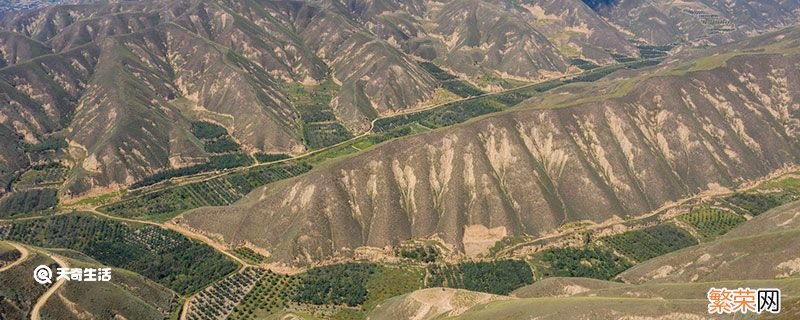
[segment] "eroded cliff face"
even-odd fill
[[[669,202],[720,186],[730,187],[797,162],[800,118],[799,73],[800,55],[761,55],[733,57],[724,67],[677,76],[658,76],[639,82],[634,89],[622,97],[551,110],[547,105],[528,105],[525,110],[498,115],[472,123],[396,141],[298,178],[257,190],[239,204],[224,208],[207,208],[189,212],[183,218],[192,227],[222,236],[229,243],[249,241],[272,252],[279,260],[301,263],[351,254],[353,248],[361,246],[384,247],[407,239],[437,237],[461,250],[479,234],[464,234],[468,226],[480,225],[489,230],[504,230],[507,235],[542,235],[569,221],[588,220],[597,222],[647,213]]]
[[[35,144],[55,136],[69,140],[72,167],[65,194],[81,195],[93,191],[123,187],[159,171],[207,161],[209,156],[187,130],[191,121],[199,119],[222,124],[247,152],[298,153],[305,151],[302,112],[290,102],[287,85],[335,83],[337,87],[329,105],[337,120],[353,134],[368,130],[373,119],[424,107],[436,100],[440,82],[416,63],[425,59],[487,90],[498,90],[509,79],[532,81],[562,75],[571,68],[570,61],[575,57],[599,64],[613,63],[615,55],[638,56],[638,50],[626,39],[635,38],[661,43],[681,39],[693,40],[709,38],[708,26],[696,17],[702,8],[734,23],[736,30],[722,32],[724,40],[737,39],[754,32],[786,25],[797,20],[795,1],[770,1],[772,7],[737,0],[730,8],[711,0],[696,3],[623,1],[601,16],[579,1],[523,0],[492,1],[480,0],[239,1],[151,0],[145,1],[54,6],[4,15],[0,23],[0,101],[7,107],[0,110],[0,124],[14,141],[0,147],[0,180],[6,181],[29,165],[20,158],[22,143]],[[627,23],[619,22],[629,11],[636,18]],[[641,34],[640,30],[661,30],[665,33]],[[741,19],[729,16],[738,11],[744,12]]]

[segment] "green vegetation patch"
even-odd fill
[[[418,62],[419,66],[432,75],[439,81],[445,81],[457,79],[457,78],[439,67],[433,63],[426,61],[422,61]]]
[[[692,211],[686,214],[679,216],[678,220],[688,223],[699,232],[705,240],[709,240],[726,233],[747,220],[740,215],[727,211],[714,208],[704,207]]]
[[[499,241],[495,242],[493,246],[489,250],[488,256],[495,256],[505,249],[509,248],[521,243],[525,242],[526,239],[524,237],[514,236],[506,236]]]
[[[465,81],[461,80],[450,80],[442,82],[442,86],[447,90],[463,98],[470,97],[479,96],[485,94],[485,92],[481,90],[476,88],[470,84]]]
[[[638,60],[634,57],[631,57],[623,54],[615,53],[610,53],[613,59],[619,63],[625,63],[632,62]]]
[[[304,127],[304,137],[307,145],[313,149],[318,149],[337,144],[344,141],[350,140],[353,136],[344,126],[337,122],[327,122],[325,123],[307,123]]]
[[[737,193],[724,198],[724,201],[737,211],[755,216],[759,215],[771,209],[784,204],[794,201],[798,199],[798,195],[791,192],[781,191],[783,192],[755,192]]]
[[[402,264],[400,265],[378,265],[375,271],[368,280],[366,285],[367,291],[367,297],[361,308],[343,308],[330,318],[340,320],[354,319],[365,319],[370,312],[377,307],[377,305],[389,298],[405,294],[424,288],[424,284],[425,268],[419,266]]]
[[[639,51],[641,59],[645,59],[662,58],[667,56],[669,52],[673,49],[673,45],[639,45],[637,47]]]
[[[200,173],[222,170],[251,165],[253,161],[251,157],[245,154],[239,153],[227,154],[212,156],[208,162],[181,168],[173,169],[169,169],[146,177],[130,186],[130,189],[136,189],[155,184],[162,181],[168,180],[172,178],[192,175]]]
[[[202,121],[191,122],[191,131],[193,135],[202,140],[207,140],[216,139],[228,135],[227,130],[223,127],[219,125],[213,123]]]
[[[58,203],[57,189],[45,188],[47,189],[35,189],[13,192],[4,197],[0,201],[0,218],[7,218],[24,215],[53,213]]]
[[[369,263],[350,263],[346,264],[339,264],[314,268],[309,270],[300,277],[298,290],[292,299],[299,302],[317,305],[323,305],[327,304],[355,306],[363,304],[366,300],[367,296],[367,282],[370,277],[376,270],[376,265]]]
[[[192,134],[203,142],[204,148],[205,151],[213,154],[218,154],[234,152],[240,150],[240,145],[236,142],[233,139],[225,128],[219,125],[213,123],[202,121],[197,121],[191,123],[191,130]]]
[[[436,262],[440,256],[440,252],[437,246],[428,244],[423,244],[419,245],[415,245],[405,246],[395,249],[395,255],[399,257],[419,262],[425,263],[429,263]]]
[[[698,241],[687,231],[671,224],[661,224],[654,226],[639,230],[634,230],[611,236],[602,238],[600,240],[621,254],[635,261],[640,262],[687,247],[698,244]]]
[[[31,308],[36,301],[49,287],[41,285],[31,280],[31,273],[38,265],[47,265],[54,271],[58,266],[53,260],[37,252],[32,251],[31,256],[20,264],[10,269],[0,273],[0,310],[0,319],[24,319],[28,318]]]
[[[570,83],[596,81],[616,71],[624,69],[636,69],[656,65],[662,61],[658,59],[642,60],[635,58],[630,58],[619,64],[610,66],[594,68],[564,80],[552,80],[532,85],[525,86],[497,94],[490,94],[470,99],[465,99],[448,103],[433,109],[376,120],[373,132],[383,132],[414,123],[419,124],[430,129],[444,127],[464,122],[475,117],[504,110],[517,105],[523,101],[536,95]]]
[[[21,252],[14,247],[4,242],[0,242],[0,267],[1,267],[14,262],[21,257]]]
[[[37,144],[29,145],[31,144],[25,145],[25,151],[31,153],[39,153],[52,150],[57,150],[67,148],[68,144],[65,139],[61,138],[57,138],[53,137],[55,138],[50,138],[43,141]]]
[[[330,105],[332,99],[337,93],[340,88],[332,81],[328,80],[318,85],[310,86],[305,86],[300,84],[292,83],[285,84],[284,88],[288,94],[289,99],[299,112],[303,123],[303,134],[305,142],[311,149],[318,149],[333,145],[350,139],[354,136],[337,119]]]
[[[458,288],[495,294],[507,295],[514,290],[533,283],[533,273],[528,263],[520,260],[499,260],[487,262],[465,262],[458,264],[433,264],[428,267],[427,287],[443,287]]]
[[[57,185],[63,183],[65,179],[67,168],[57,162],[51,162],[49,163],[36,165],[34,166],[19,177],[18,181],[13,185],[16,190]]]
[[[216,154],[233,152],[240,150],[240,145],[231,138],[229,137],[224,137],[215,140],[206,142],[205,145],[205,149],[207,152]]]
[[[419,66],[439,80],[444,88],[453,93],[463,98],[464,97],[477,96],[485,94],[485,93],[464,81],[460,80],[455,76],[449,73],[432,63],[426,61],[418,62]]]
[[[187,210],[207,206],[220,206],[232,204],[257,187],[273,182],[296,176],[309,171],[311,166],[304,163],[282,163],[255,167],[243,171],[228,174],[207,180],[156,191],[133,197],[100,208],[101,211],[120,216],[141,218],[157,220],[167,220]]]
[[[625,259],[615,254],[610,250],[593,246],[581,248],[561,248],[549,249],[533,255],[531,262],[538,274],[542,277],[584,277],[605,280],[609,280],[618,274],[633,266],[633,264]]]
[[[264,275],[260,279],[244,297],[239,304],[235,306],[228,318],[232,320],[239,320],[264,319],[285,309],[293,296],[297,295],[297,289],[299,285],[299,278],[296,276],[285,275],[275,273],[270,270],[266,270]]]
[[[255,264],[259,264],[263,263],[267,261],[267,257],[264,256],[256,252],[249,248],[245,247],[240,247],[233,250],[232,253],[238,257],[250,263]]]
[[[441,107],[420,112],[379,119],[375,123],[373,130],[377,132],[382,132],[386,131],[416,122],[428,128],[436,128],[448,126],[459,123],[478,116],[503,110],[504,105],[486,98],[480,98],[476,99],[464,100],[447,104]]]
[[[189,320],[202,319],[222,319],[233,310],[235,306],[244,300],[247,292],[251,290],[260,280],[266,272],[266,270],[255,268],[246,268],[241,271],[231,275],[198,293],[193,297],[192,304],[187,317]]]
[[[579,68],[583,70],[589,70],[594,69],[599,67],[599,66],[589,61],[583,59],[577,58],[575,58],[570,60],[570,64]]]
[[[256,153],[254,156],[259,163],[267,163],[279,161],[291,158],[291,156],[286,154],[274,154],[260,153]]]
[[[331,159],[334,159],[362,151],[384,142],[401,137],[421,132],[426,129],[416,126],[404,126],[406,127],[395,128],[387,131],[358,138],[345,143],[308,156],[305,160],[309,163],[316,164],[324,162]]]
[[[11,225],[4,239],[42,247],[71,249],[82,253],[104,264],[133,271],[182,294],[187,294],[202,288],[237,269],[237,265],[205,244],[190,240],[176,232],[156,227],[125,223],[83,214],[69,214],[39,219],[16,222]]]

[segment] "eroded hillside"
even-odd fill
[[[580,1],[388,0],[341,1],[150,1],[115,3],[91,2],[77,5],[57,5],[6,14],[0,23],[0,98],[6,107],[0,111],[0,122],[10,138],[0,148],[0,181],[8,187],[10,181],[33,165],[58,160],[71,169],[61,194],[73,196],[129,186],[154,174],[212,161],[211,154],[188,132],[192,121],[208,121],[224,126],[243,153],[300,154],[323,145],[331,145],[369,130],[374,119],[428,107],[458,96],[466,97],[592,68],[670,51],[674,42],[710,39],[715,43],[738,39],[747,34],[784,25],[796,20],[791,3],[779,2],[781,10],[736,2],[753,22],[751,26],[735,20],[737,31],[723,30],[721,41],[706,29],[695,34],[693,24],[710,22],[685,3],[654,4],[625,1],[600,15]],[[654,10],[688,17],[663,20],[676,33],[650,37],[636,33],[640,29],[653,29],[645,13]],[[69,148],[56,148],[58,155],[25,160],[26,145],[38,145],[54,139],[66,141]],[[327,97],[308,106],[298,104],[296,87],[331,87]],[[638,20],[623,25],[617,18],[623,9],[640,14]],[[422,62],[430,62],[447,75],[432,73]],[[734,20],[727,8],[719,18]],[[652,49],[646,42],[670,45]],[[702,8],[716,8],[721,5],[713,2]],[[764,14],[775,19],[764,22]]]
[[[676,200],[711,189],[734,186],[797,162],[799,152],[797,144],[798,75],[796,71],[800,56],[793,54],[756,54],[733,57],[718,68],[676,75],[639,78],[631,91],[618,98],[598,99],[565,108],[548,109],[551,105],[530,105],[525,110],[498,115],[463,125],[390,143],[298,178],[256,190],[236,206],[196,210],[182,217],[190,226],[220,236],[228,243],[250,242],[268,250],[280,260],[302,263],[351,254],[353,249],[362,246],[385,247],[411,238],[438,238],[462,251],[512,235],[545,235],[567,222],[586,220],[597,222],[641,215]]]

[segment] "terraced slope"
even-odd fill
[[[532,102],[523,110],[505,113],[462,125],[396,141],[294,179],[258,189],[233,207],[199,209],[182,217],[189,226],[220,236],[230,243],[248,241],[272,252],[280,260],[301,263],[338,256],[349,256],[355,247],[394,245],[406,239],[436,237],[462,251],[473,243],[490,243],[508,235],[543,235],[570,221],[588,220],[596,222],[641,215],[672,201],[714,188],[732,187],[798,161],[796,110],[800,80],[792,71],[800,60],[799,55],[782,49],[796,39],[796,32],[763,36],[759,41],[770,44],[775,53],[703,58],[686,65],[710,65],[709,59],[718,59],[717,63],[690,73],[678,65],[656,71],[662,76],[644,77],[625,82],[610,81],[577,87],[567,86]],[[578,87],[589,97],[562,104],[557,100]]]

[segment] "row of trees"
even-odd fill
[[[300,277],[299,287],[297,292],[293,298],[294,301],[319,305],[327,304],[357,306],[363,304],[367,297],[367,282],[369,278],[376,270],[376,265],[371,263],[349,263],[326,266],[310,269]]]
[[[245,154],[237,153],[235,154],[225,154],[211,157],[209,161],[205,163],[179,168],[166,170],[146,177],[139,181],[131,185],[130,189],[136,189],[158,183],[172,178],[192,175],[200,173],[233,168],[251,165],[253,162],[252,158]]]
[[[24,214],[35,213],[54,209],[58,203],[57,190],[48,188],[46,189],[34,189],[14,192],[4,198],[0,202],[0,217],[6,218]]]
[[[559,248],[549,249],[535,255],[534,258],[534,263],[543,277],[582,277],[609,280],[618,274],[632,266],[632,264],[623,258],[616,255],[609,250],[593,246],[579,248]]]
[[[519,288],[533,283],[533,273],[527,262],[518,260],[496,260],[498,261],[465,262],[458,264],[439,264],[428,266],[427,287],[443,287],[459,288],[495,294],[505,295]]]
[[[162,234],[159,238],[174,244],[169,246],[147,246],[138,241],[132,241],[127,238],[137,226],[83,214],[69,214],[40,219],[17,222],[13,224],[7,240],[18,241],[32,245],[44,247],[72,249],[83,253],[104,264],[134,271],[182,294],[186,294],[197,290],[235,270],[236,264],[206,245],[186,238],[174,231],[158,229]],[[154,248],[168,247],[172,250],[154,250]]]

